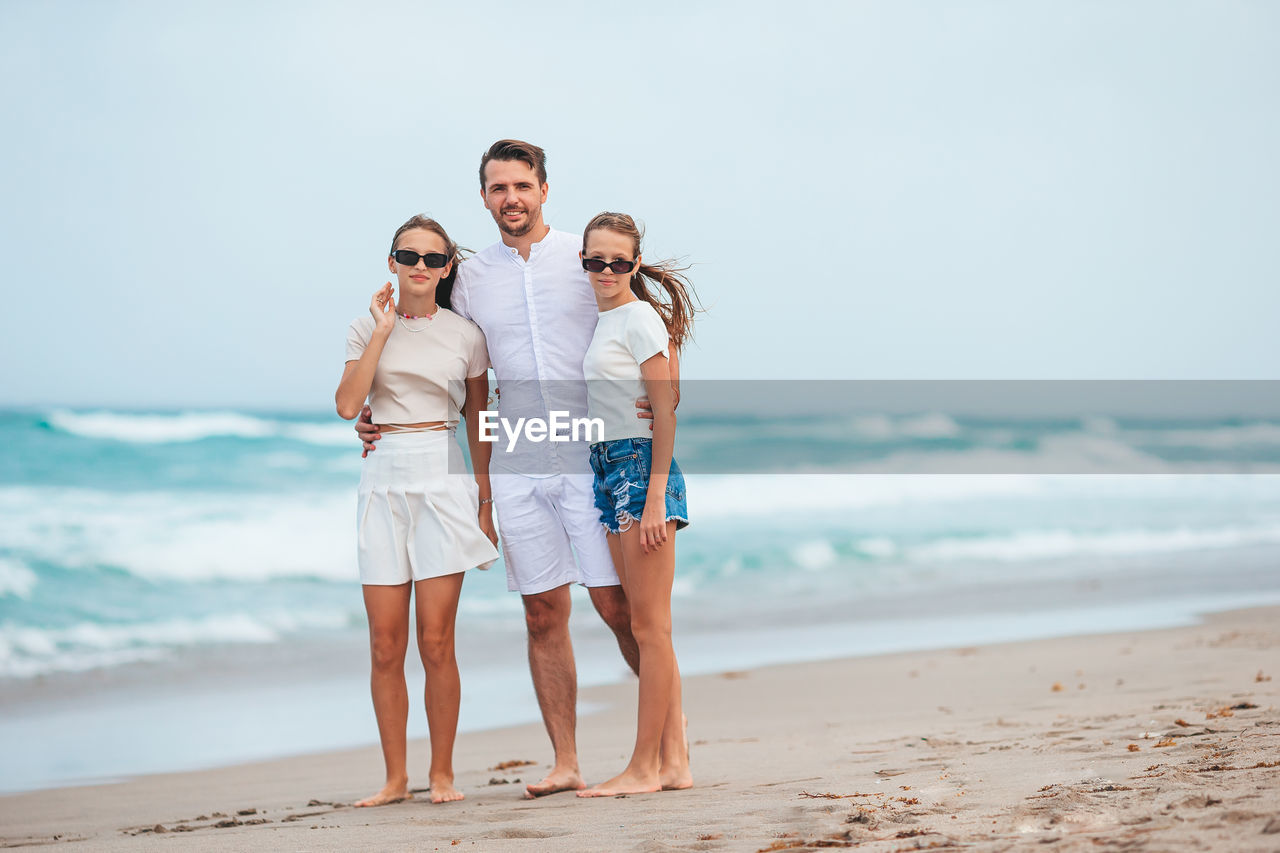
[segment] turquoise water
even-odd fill
[[[712,602],[726,616],[764,596],[773,607],[806,606],[813,600],[917,594],[921,589],[1087,573],[1182,553],[1280,546],[1280,476],[1197,474],[1207,462],[1267,471],[1280,452],[1280,424],[1262,421],[1187,423],[964,420],[936,414],[803,424],[743,418],[682,419],[678,451],[686,472],[716,467],[727,448],[768,460],[781,470],[738,475],[690,473],[692,525],[681,537],[677,601]],[[232,412],[141,413],[52,410],[0,412],[0,680],[160,659],[191,645],[276,643],[309,631],[343,631],[364,626],[355,576],[353,513],[360,458],[350,425],[333,417]],[[897,470],[913,470],[912,459],[965,466],[996,454],[1097,457],[1105,439],[1110,457],[1139,457],[1160,476],[880,475],[891,459]],[[468,584],[462,619],[506,618],[520,608],[505,590],[500,566]],[[697,608],[700,617],[714,624],[717,610]]]
[[[682,416],[677,453],[688,475],[692,526],[680,534],[674,608],[684,670],[690,673],[808,657],[1174,623],[1198,611],[1280,598],[1280,423],[1268,421],[981,420],[931,413],[811,421]],[[365,624],[355,567],[353,520],[360,456],[350,425],[331,416],[242,412],[133,412],[50,410],[0,411],[0,697],[15,714],[0,730],[6,753],[32,741],[32,697],[40,698],[44,721],[72,712],[41,686],[111,697],[110,705],[145,729],[148,714],[130,706],[137,680],[154,671],[174,680],[220,660],[231,670],[246,660],[284,662],[313,676],[291,696],[309,696],[335,678],[347,685],[330,697],[334,716],[368,717],[362,669]],[[506,591],[502,564],[467,578],[459,618],[459,633],[474,638],[469,725],[495,725],[531,714],[518,598]],[[208,749],[177,741],[146,761],[120,762],[115,752],[71,747],[55,773],[44,750],[6,770],[3,789],[209,763]],[[338,725],[330,724],[238,740],[222,761],[335,746],[372,740],[372,724]],[[575,622],[583,681],[609,681],[622,675],[615,649],[581,604]],[[1156,472],[1077,476],[1008,474],[1010,459],[1049,460],[1051,468]],[[264,702],[281,715],[290,700],[228,677],[243,690],[235,704]],[[748,473],[724,475],[735,455],[763,461]],[[153,709],[170,696],[152,684]],[[317,663],[318,648],[340,664]]]

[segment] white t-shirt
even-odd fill
[[[598,313],[593,291],[580,262],[581,236],[552,229],[539,241],[531,245],[528,262],[515,249],[498,242],[461,263],[450,299],[456,313],[478,324],[486,338],[500,394],[498,407],[501,417],[514,422],[520,417],[548,419],[557,410],[574,419],[586,415],[587,398],[583,381],[583,357],[590,342]],[[506,444],[495,444],[490,469],[539,477],[557,474],[591,474],[586,445],[582,443],[520,441],[511,452],[505,452]]]
[[[456,425],[465,397],[465,379],[483,375],[489,366],[484,335],[475,324],[444,308],[439,308],[430,320],[398,318],[379,358],[369,396],[373,422],[379,424],[405,424],[441,421]],[[346,361],[359,359],[369,344],[375,325],[372,316],[366,314],[352,322],[347,332]]]
[[[636,400],[646,395],[640,365],[654,355],[667,353],[669,344],[668,332],[661,318],[653,307],[643,300],[638,299],[618,307],[599,313],[596,328],[583,362],[583,367],[588,387],[588,417],[602,419],[604,423],[603,440],[608,441],[624,438],[649,438],[653,435],[649,428],[651,421],[637,418]]]

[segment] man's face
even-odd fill
[[[542,223],[541,206],[546,201],[548,184],[539,183],[537,174],[531,166],[520,160],[492,160],[485,165],[485,187],[482,192],[482,198],[498,226],[505,233],[514,237],[523,237]]]

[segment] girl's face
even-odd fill
[[[584,244],[584,250],[579,254],[583,259],[603,261],[606,265],[616,261],[634,262],[632,270],[625,273],[615,273],[607,266],[600,272],[586,271],[600,307],[620,305],[637,299],[630,289],[630,282],[641,260],[640,256],[634,254],[634,244],[631,237],[609,229],[597,228],[587,234]]]
[[[418,257],[413,264],[402,263],[396,258],[403,249],[420,255],[448,255],[448,248],[443,238],[434,231],[421,228],[406,230],[400,237],[392,255],[388,260],[389,270],[398,276],[398,299],[403,300],[406,296],[421,297],[434,294],[435,289],[440,280],[448,275],[453,263],[449,262],[442,267],[428,267],[433,258]]]

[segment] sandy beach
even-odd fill
[[[377,789],[381,767],[375,747],[204,771],[151,776],[111,785],[66,788],[0,797],[0,847],[72,845],[74,849],[327,850],[380,849],[747,851],[851,847],[879,851],[928,849],[1181,850],[1280,851],[1280,664],[1280,608],[1259,608],[1209,616],[1196,627],[1047,640],[779,666],[686,679],[695,788],[687,791],[584,802],[566,793],[535,801],[522,800],[523,783],[541,777],[550,750],[539,724],[461,735],[455,759],[463,803],[435,806],[422,799],[377,809],[353,809],[348,803]],[[584,775],[596,782],[622,767],[633,737],[634,683],[583,690],[582,705],[604,708],[579,720],[579,743]],[[425,781],[426,745],[413,743],[410,771]]]

